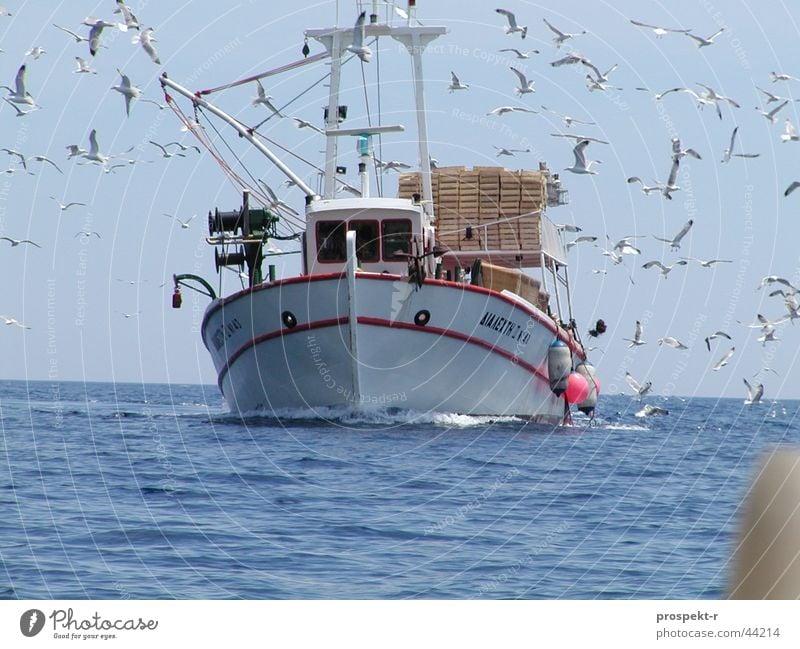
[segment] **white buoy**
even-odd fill
[[[568,378],[572,368],[572,358],[570,349],[563,341],[557,339],[549,346],[548,355],[548,373],[550,388],[557,396],[561,396],[567,388]]]

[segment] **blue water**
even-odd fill
[[[667,417],[640,419],[633,416],[639,405],[628,397],[603,397],[599,425],[552,428],[519,421],[380,411],[368,414],[333,412],[329,420],[313,419],[306,413],[244,421],[228,416],[216,389],[208,386],[0,382],[0,598],[249,598],[671,598],[716,598],[724,596],[740,503],[761,453],[779,443],[799,443],[798,401],[743,407],[741,400],[650,399],[671,411]]]

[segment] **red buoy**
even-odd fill
[[[182,304],[182,297],[180,289],[176,287],[173,294],[172,299],[172,308],[176,309],[180,308]]]

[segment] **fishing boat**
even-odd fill
[[[562,423],[569,418],[571,402],[592,416],[600,385],[587,358],[573,317],[567,259],[560,233],[545,212],[566,202],[566,191],[543,162],[535,170],[507,170],[501,167],[433,167],[429,151],[422,61],[426,46],[447,32],[446,27],[421,25],[416,19],[414,2],[409,2],[407,19],[399,24],[380,20],[376,2],[371,15],[361,14],[354,26],[306,30],[303,60],[236,82],[242,84],[302,66],[327,62],[329,95],[320,135],[327,145],[318,187],[312,188],[276,154],[255,129],[230,116],[207,99],[213,90],[193,92],[164,74],[161,79],[167,101],[175,108],[177,94],[191,101],[194,116],[175,110],[204,146],[213,147],[199,124],[200,117],[219,118],[260,151],[306,196],[302,219],[291,218],[291,209],[256,183],[242,183],[242,205],[238,210],[209,212],[208,244],[213,247],[219,288],[194,274],[176,274],[173,306],[180,307],[182,287],[204,291],[211,300],[202,319],[201,336],[217,371],[219,388],[232,412],[244,415],[301,408],[316,411],[333,407],[387,407],[413,411],[525,417],[535,421]],[[419,167],[399,174],[397,196],[374,195],[369,169],[400,165],[378,160],[372,141],[405,131],[405,124],[346,124],[348,108],[340,103],[343,66],[350,59],[370,60],[369,47],[385,39],[398,43],[410,58]],[[275,244],[294,236],[300,240],[300,269],[295,276],[277,278],[272,256],[281,253]],[[357,145],[359,178],[356,188],[342,180],[339,152],[345,137]],[[226,295],[223,284],[224,269],[236,269],[247,285]],[[308,40],[320,43],[324,51],[309,57]],[[300,225],[285,230],[287,219]]]

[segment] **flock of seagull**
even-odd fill
[[[771,321],[759,313],[754,324],[739,323],[747,327],[759,330],[758,342],[765,346],[779,341],[775,334],[779,325],[800,318],[799,289],[786,279],[770,276],[762,279],[762,286],[778,282],[783,287],[770,293],[770,297],[782,296],[787,312]],[[669,171],[664,180],[647,183],[641,176],[633,175],[626,180],[630,184],[638,184],[645,196],[660,195],[669,201],[681,189],[677,182],[681,161],[688,156],[697,160],[703,159],[696,149],[683,146],[679,137],[673,137]],[[740,103],[705,84],[698,83],[696,88],[676,87],[654,94],[654,101],[660,102],[671,96],[683,95],[691,98],[701,110],[706,107],[713,109],[719,119],[723,120],[723,107],[734,109],[742,107]],[[589,92],[619,89],[609,84],[609,76],[619,67],[615,65],[603,72],[585,56],[574,50],[550,62],[551,67],[581,65],[588,69],[585,78]],[[553,137],[566,137],[574,140],[573,152],[574,163],[563,170],[578,175],[596,175],[601,161],[588,158],[589,146],[609,143],[594,137],[553,132]],[[650,29],[658,39],[671,34],[683,35],[694,41],[698,48],[711,47],[725,31],[724,26],[708,37],[696,35],[689,29],[666,27],[629,19],[634,26]],[[670,264],[654,259],[643,263],[643,269],[657,269],[665,280],[675,268],[695,263],[704,268],[733,263],[731,259],[703,259],[685,256]],[[600,250],[615,265],[622,264],[625,256],[641,256],[641,250],[634,244],[637,237],[627,236],[615,242],[606,235],[608,246]],[[793,100],[757,86],[757,90],[764,96],[765,108],[755,107],[770,125],[775,124],[781,111]],[[738,144],[739,126],[732,128],[729,144],[722,153],[721,163],[727,164],[738,158],[745,159],[759,158],[760,153],[741,150]],[[506,20],[505,33],[525,39],[529,32],[528,25],[522,25],[514,13],[506,9],[495,9]],[[535,92],[534,82],[512,65],[509,71],[516,76],[515,96],[522,98]],[[554,36],[553,43],[556,48],[583,35],[586,31],[571,33],[561,30],[546,19],[541,19]],[[694,220],[690,219],[671,239],[652,235],[657,240],[667,244],[671,252],[678,251],[684,238],[690,233]],[[568,130],[574,125],[597,126],[594,122],[565,115],[542,105],[541,109],[558,117]],[[747,393],[745,404],[752,405],[760,402],[764,392],[763,383],[751,384],[743,378]],[[636,397],[642,399],[652,388],[652,382],[639,383],[629,372],[625,377]],[[538,113],[524,105],[510,105],[494,108],[486,115],[498,117],[513,112]],[[783,143],[800,141],[800,137],[790,119],[786,118],[780,139]],[[600,247],[595,236],[583,234],[565,243],[567,251],[583,243]],[[633,338],[626,339],[632,349],[644,345],[642,322],[636,321]],[[735,353],[736,347],[732,345],[712,367],[711,371],[719,371],[726,366]],[[658,338],[658,343],[682,351],[689,348],[672,335]],[[469,86],[452,71],[449,92],[469,90]],[[774,84],[796,81],[791,75],[771,71],[769,80]],[[494,145],[497,157],[529,152],[529,149],[515,149]],[[663,409],[648,404],[636,415],[643,416],[667,414]],[[710,352],[711,342],[720,339],[733,340],[726,332],[718,331],[704,338]],[[525,52],[512,48],[503,48],[501,52],[512,52],[519,58],[528,58],[536,50]],[[570,225],[560,225],[560,232],[581,232],[581,228]],[[800,186],[800,181],[794,181],[786,189],[783,195],[788,196]],[[606,270],[594,269],[593,273],[606,274]],[[765,371],[774,371],[764,367],[756,376]]]

